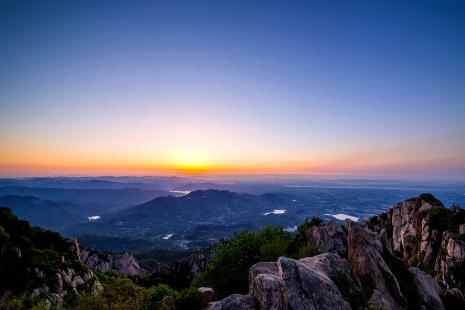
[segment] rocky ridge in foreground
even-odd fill
[[[297,260],[280,256],[277,262],[262,262],[251,267],[249,273],[249,291],[247,295],[234,294],[210,305],[210,309],[218,310],[241,309],[247,310],[266,309],[285,310],[316,309],[366,309],[401,310],[410,309],[427,310],[465,309],[465,271],[464,267],[465,251],[464,233],[465,211],[457,206],[447,209],[435,198],[430,194],[423,194],[418,197],[403,201],[386,213],[379,215],[362,224],[349,222],[347,231],[339,228],[330,222],[325,226],[311,227],[307,233],[307,242],[327,251],[326,253]]]
[[[66,300],[71,300],[82,294],[88,294],[92,295],[99,294],[103,288],[94,272],[80,262],[79,255],[79,247],[75,241],[62,238],[58,233],[43,229],[30,226],[29,222],[18,219],[10,209],[0,207],[0,298],[7,298],[11,296],[19,296],[27,303],[32,303],[39,298],[47,301],[47,305],[53,308],[62,306]]]

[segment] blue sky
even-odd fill
[[[97,1],[2,1],[0,6],[0,145],[7,153],[0,161],[0,174],[54,174],[115,172],[154,173],[198,166],[199,170],[311,172],[410,177],[465,177],[465,3],[461,1],[280,1]]]

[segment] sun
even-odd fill
[[[191,149],[178,152],[173,157],[171,166],[177,170],[187,174],[196,174],[208,171],[211,166],[210,158],[209,153],[203,150],[195,149]]]

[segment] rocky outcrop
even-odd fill
[[[173,263],[169,266],[169,270],[168,272],[173,281],[177,283],[181,286],[188,285],[193,278],[200,272],[205,271],[208,264],[215,254],[218,244],[212,244],[206,248],[199,250],[185,258],[184,258]],[[219,243],[220,244],[227,242],[222,238]]]
[[[91,270],[79,261],[79,245],[75,239],[66,240],[55,232],[31,226],[27,221],[18,219],[10,209],[0,207],[0,296],[1,302],[12,297],[17,297],[27,304],[38,298],[45,300],[50,307],[61,307],[65,300],[84,294],[97,294],[102,290],[102,286],[97,277]]]
[[[397,206],[390,210],[392,221],[392,236],[393,250],[402,254],[404,261],[409,262],[421,253],[427,253],[424,257],[423,263],[427,266],[432,266],[434,262],[433,248],[437,237],[437,232],[433,232],[429,229],[429,225],[427,217],[431,209],[436,208],[444,208],[441,202],[430,194],[423,194],[418,197],[401,202]]]
[[[252,298],[255,302],[255,309],[293,310],[298,309],[343,309],[428,310],[433,309],[440,310],[465,309],[465,253],[464,230],[465,212],[458,205],[448,210],[430,194],[423,194],[418,197],[401,202],[388,212],[375,217],[362,224],[350,222],[346,236],[341,228],[331,222],[324,226],[314,226],[305,231],[308,244],[331,252],[297,260],[280,256],[277,262],[263,262],[253,265],[249,272],[249,295],[233,295],[221,301],[220,305]],[[251,302],[246,307],[242,302],[238,309],[251,309]],[[347,256],[347,261],[336,253]],[[442,288],[437,281],[443,284]]]
[[[313,247],[320,248],[325,251],[335,253],[341,256],[345,256],[347,252],[347,235],[342,228],[333,221],[329,221],[325,226],[318,226],[318,225],[310,227],[306,232],[307,243]]]
[[[452,234],[447,231],[442,235],[441,249],[437,258],[435,269],[437,273],[437,279],[449,288],[458,288],[465,291],[465,243],[462,241],[457,241],[453,239]]]
[[[104,289],[95,274],[91,270],[71,268],[58,269],[54,274],[48,274],[36,269],[35,272],[38,278],[43,280],[41,286],[34,288],[27,298],[33,299],[37,297],[44,298],[49,301],[52,308],[62,307],[65,298],[71,296],[79,296],[82,291],[95,295],[98,294]]]
[[[278,310],[293,309],[351,309],[351,302],[355,307],[363,299],[360,282],[346,260],[333,253],[327,253],[316,256],[296,260],[284,257],[279,258],[277,263],[260,263],[251,267],[249,274],[249,294],[254,297],[257,302],[258,309],[274,309]]]
[[[359,224],[352,222],[349,224],[348,253],[348,259],[351,266],[361,281],[364,292],[367,296],[371,296],[373,304],[383,304],[386,309],[404,309],[407,305],[406,300],[401,291],[400,286],[396,278],[383,258],[384,249],[381,241],[378,235]]]
[[[91,249],[83,247],[80,251],[80,255],[79,255],[81,262],[91,267],[100,272],[104,272],[110,270],[114,270],[123,275],[142,275],[148,272],[140,267],[137,261],[133,255],[127,252],[125,252],[118,254],[114,254],[105,252],[101,252]]]
[[[283,279],[279,275],[279,271],[278,264],[274,262],[262,262],[251,266],[249,273],[249,294],[256,298],[260,310],[261,309],[286,310],[288,309],[289,300]]]

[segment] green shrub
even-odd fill
[[[437,229],[441,233],[447,230],[454,234],[459,234],[459,225],[465,223],[465,210],[457,208],[455,211],[445,208],[434,208],[430,210],[428,217],[430,224],[430,229]]]
[[[3,227],[3,226],[0,225],[0,245],[5,244],[9,241],[10,237],[8,233],[7,233]]]
[[[429,222],[430,226],[429,224],[431,230],[436,229],[441,233],[446,230],[448,229],[449,224],[451,217],[451,212],[449,209],[443,208],[435,208],[431,209],[428,215]]]
[[[300,248],[299,249],[298,253],[297,258],[311,257],[317,255],[322,254],[323,252],[320,248],[309,245],[305,245]]]
[[[24,309],[24,305],[21,299],[16,298],[12,298],[7,300],[4,300],[0,298],[0,309],[3,310],[20,310]]]
[[[149,300],[152,303],[158,302],[162,300],[164,296],[174,296],[174,290],[167,285],[165,284],[158,284],[158,285],[150,287],[147,291],[146,293]]]
[[[176,310],[199,310],[203,308],[203,304],[204,300],[202,295],[194,288],[188,288],[177,292],[179,293],[175,295],[174,305]]]
[[[244,231],[238,234],[228,242],[219,246],[216,254],[210,262],[205,273],[202,285],[214,286],[216,294],[219,299],[235,292],[246,293],[248,289],[248,272],[250,267],[254,264],[263,261],[276,261],[279,256],[289,256],[288,249],[292,242],[292,236],[281,227],[276,227],[268,226],[261,231],[253,233]],[[195,280],[198,284],[201,281]]]

